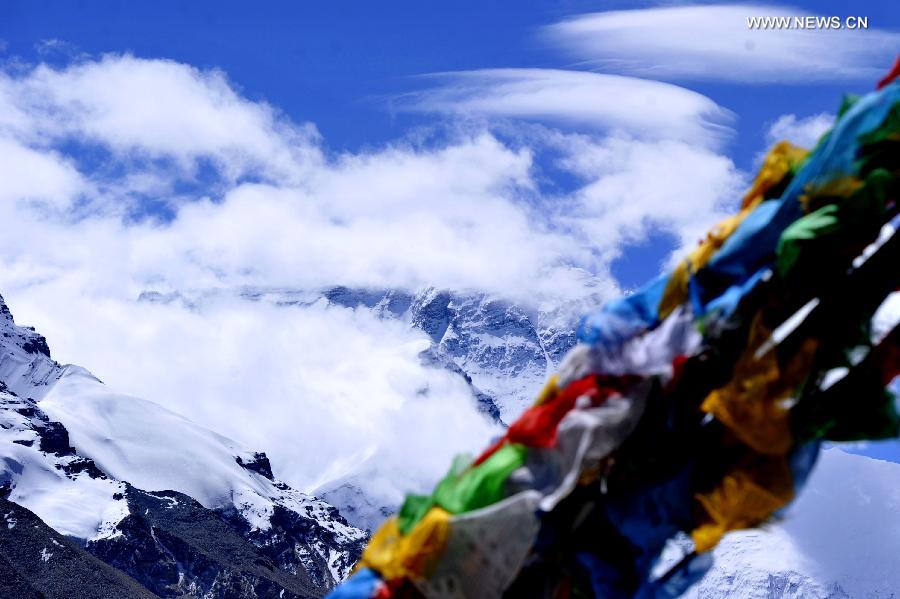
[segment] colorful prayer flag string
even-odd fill
[[[783,142],[773,146],[737,214],[723,221],[669,274],[585,317],[578,328],[579,340],[531,407],[475,460],[459,458],[429,496],[412,495],[373,536],[353,576],[330,594],[330,599],[497,597],[675,597],[700,578],[710,564],[709,553],[728,531],[760,526],[793,501],[814,465],[821,441],[888,438],[900,432],[895,399],[885,387],[900,373],[900,334],[896,321],[888,333],[873,339],[872,314],[900,285],[900,175],[900,60],[872,95],[846,100],[834,125],[810,152]],[[650,574],[666,542],[680,533],[690,536],[694,549],[661,577]]]

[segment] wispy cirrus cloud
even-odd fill
[[[602,132],[622,132],[648,139],[677,139],[713,146],[730,132],[728,125],[734,115],[702,94],[671,84],[631,77],[569,70],[507,68],[433,74],[425,80],[437,82],[434,87],[400,97],[396,103],[401,109],[450,113],[460,115],[529,119],[584,128]]]
[[[579,15],[546,27],[543,32],[551,42],[560,46],[586,66],[613,72],[666,80],[721,80],[736,83],[806,83],[820,81],[877,80],[892,61],[900,44],[900,34],[874,28],[861,30],[750,29],[747,18],[760,16],[783,17],[807,16],[809,12],[787,6],[758,4],[711,4],[705,5],[671,6],[601,12]]]

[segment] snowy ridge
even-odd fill
[[[51,386],[68,370],[75,367],[64,367],[52,360],[46,339],[32,328],[15,326],[11,312],[0,295],[0,379],[9,391],[19,396],[37,400],[43,397]]]

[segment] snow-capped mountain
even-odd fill
[[[347,524],[334,507],[274,479],[268,459],[151,402],[114,393],[86,370],[53,362],[46,340],[31,329],[17,326],[5,302],[0,298],[0,482],[3,498],[21,506],[51,527],[161,596],[250,597],[318,597],[344,577],[355,562],[364,543],[366,533]]]
[[[348,571],[365,541],[365,533],[345,521],[370,530],[396,507],[366,493],[363,477],[379,475],[371,470],[333,481],[315,493],[328,503],[301,493],[276,480],[267,458],[150,402],[114,393],[84,369],[54,363],[45,339],[31,329],[16,326],[6,306],[0,301],[0,453],[4,465],[0,481],[8,527],[0,535],[0,552],[17,570],[2,576],[10,595],[54,594],[46,560],[67,559],[65,568],[83,569],[99,560],[112,568],[96,567],[98,589],[118,589],[106,596],[236,596],[318,596]],[[762,530],[731,533],[714,552],[715,566],[686,596],[700,598],[894,598],[900,585],[895,557],[900,551],[900,465],[831,450],[825,451],[801,496],[783,518]],[[398,319],[428,335],[432,345],[420,355],[425,365],[450,371],[468,382],[475,402],[488,417],[508,420],[528,403],[534,390],[573,342],[572,325],[582,307],[533,308],[476,293],[425,290],[415,293],[393,290],[370,291],[337,287],[321,291],[241,290],[234,292],[247,300],[301,307],[320,303],[371,311],[383,318]],[[142,301],[198,303],[215,291],[172,294],[144,293]],[[20,540],[10,522],[36,522]],[[119,589],[121,572],[142,584]]]
[[[414,292],[396,289],[366,289],[338,286],[318,290],[265,289],[257,288],[193,290],[166,293],[147,291],[140,295],[140,301],[169,304],[175,302],[187,308],[200,310],[224,297],[254,302],[266,302],[284,308],[308,309],[322,306],[365,311],[380,319],[396,320],[423,336],[429,344],[418,356],[423,366],[448,372],[464,381],[469,389],[476,408],[495,423],[510,422],[525,407],[574,342],[574,326],[584,307],[575,301],[526,305],[478,292],[463,292],[426,288]],[[352,473],[325,482],[314,489],[315,494],[336,506],[354,526],[372,531],[387,516],[398,508],[403,495],[372,492],[380,480],[389,479],[391,475],[380,471],[381,465],[374,460],[357,466]]]
[[[888,599],[900,596],[900,473],[900,464],[849,454],[836,448],[823,452],[808,484],[782,521],[760,530],[730,533],[714,552],[715,565],[709,573],[687,593],[687,597],[701,599],[737,598],[762,599]]]
[[[427,334],[433,345],[420,355],[424,363],[459,374],[468,382],[478,402],[479,409],[493,418],[508,422],[515,418],[562,357],[575,343],[574,328],[586,305],[597,305],[598,299],[584,298],[577,301],[544,302],[526,305],[480,292],[460,292],[428,288],[413,292],[395,289],[365,289],[338,286],[319,290],[289,290],[281,289],[199,290],[165,293],[148,291],[141,294],[139,300],[166,303],[176,301],[195,308],[216,295],[231,294],[253,301],[267,301],[280,306],[306,307],[321,302],[336,306],[369,310],[380,317],[400,320]]]
[[[568,319],[554,319],[556,313],[536,308],[529,309],[505,300],[481,294],[455,294],[431,289],[419,294],[412,303],[410,319],[412,324],[429,334],[438,351],[448,356],[478,387],[490,396],[498,407],[501,419],[507,423],[514,419],[552,371],[560,358],[574,345],[574,319],[577,312],[570,310]]]

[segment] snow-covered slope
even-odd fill
[[[261,528],[268,526],[266,515],[272,508],[271,501],[263,500],[280,495],[272,481],[265,476],[241,466],[236,458],[246,461],[252,460],[252,454],[241,448],[234,442],[185,419],[148,401],[117,394],[92,377],[78,374],[62,377],[39,405],[53,419],[64,424],[69,433],[69,438],[80,454],[90,457],[104,473],[148,491],[173,490],[189,495],[208,508],[221,508],[231,503]]]
[[[191,559],[175,560],[174,583],[151,589],[162,594],[226,596],[231,583],[272,590],[287,590],[294,596],[317,596],[343,578],[358,558],[366,533],[347,524],[335,508],[274,479],[268,459],[151,402],[113,392],[86,370],[53,362],[46,341],[33,330],[17,326],[7,306],[0,297],[0,488],[3,496],[31,510],[52,528],[109,557],[131,553],[136,545],[152,544],[161,560],[176,547],[203,554],[203,571],[191,571]],[[136,523],[152,516],[153,501],[143,515],[134,514],[135,505],[158,492],[174,493],[192,505],[191,521],[226,527],[239,541],[201,551],[196,538],[209,537],[198,524],[164,538],[155,532],[163,518],[156,518],[155,525],[140,526]],[[254,574],[234,558],[232,549],[244,543],[243,554],[272,560],[288,579]],[[126,571],[149,587],[161,566],[141,563]]]
[[[419,293],[413,300],[410,318],[412,324],[429,334],[436,348],[450,357],[475,385],[493,399],[504,422],[511,422],[521,411],[575,340],[572,331],[575,311],[570,312],[570,319],[557,323],[550,318],[551,314],[534,307],[525,307],[502,299],[480,294],[458,294],[430,289]]]
[[[782,521],[763,530],[731,533],[714,552],[715,565],[705,578],[688,593],[688,597],[708,599],[729,598],[765,599],[886,599],[900,596],[900,465],[845,453],[836,448],[823,453],[805,489]]]
[[[60,533],[85,540],[92,540],[119,521],[128,510],[123,501],[114,498],[125,489],[124,483],[104,477],[90,460],[76,454],[70,443],[65,428],[49,419],[32,400],[20,398],[7,391],[0,391],[0,460],[4,466],[0,474],[0,485],[9,499],[31,510]]]
[[[308,546],[303,551],[316,556],[329,566],[322,583],[331,584],[342,579],[355,561],[351,549],[366,535],[335,517],[334,508],[274,480],[266,456],[248,451],[233,441],[197,425],[149,401],[117,394],[87,373],[74,373],[62,377],[39,404],[52,419],[62,422],[69,432],[71,442],[81,455],[89,456],[101,471],[118,480],[126,480],[134,486],[147,491],[176,491],[192,498],[206,508],[229,511],[234,509],[253,531],[270,531],[276,508],[307,516],[320,531],[309,539]],[[301,561],[311,562],[308,554]]]

